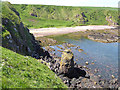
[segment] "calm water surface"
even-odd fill
[[[94,73],[95,68],[96,69],[98,70],[98,73],[95,73],[96,75],[100,74],[101,76],[105,78],[109,78],[110,80],[112,74],[113,75],[117,78],[119,76],[117,75],[118,69],[118,43],[102,43],[93,41],[88,39],[83,38],[78,40],[68,39],[62,39],[62,40],[75,45],[80,46],[80,50],[81,49],[85,50],[82,52],[77,52],[79,51],[74,49],[76,48],[74,47],[71,48],[73,53],[74,53],[74,61],[79,64],[81,65],[85,65],[85,62],[88,61],[89,63],[90,64],[86,66],[92,69],[90,70]],[[56,53],[59,56],[61,56],[61,53],[57,51],[58,49],[60,49],[55,46],[51,46],[51,47],[56,49]],[[58,45],[62,47],[64,46],[60,45]],[[93,62],[96,64],[91,64]]]

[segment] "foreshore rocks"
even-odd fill
[[[113,29],[109,30],[100,31],[96,31],[86,32],[89,33],[87,37],[92,40],[99,42],[107,43],[118,42],[119,42],[120,35],[119,37],[118,33],[118,29],[117,28],[115,29],[111,30]]]
[[[88,35],[88,38],[95,41],[107,43],[114,42],[118,42],[119,36],[107,34],[101,34],[103,35],[99,34],[96,34],[92,35]]]
[[[50,42],[51,43],[48,43],[47,40],[49,41],[49,39],[45,40],[47,39],[43,39],[44,43],[47,43],[48,46],[44,47],[50,54],[51,58],[47,57],[43,58],[41,58],[40,62],[48,66],[56,75],[60,77],[65,84],[70,88],[80,89],[81,88],[109,88],[113,89],[113,88],[117,89],[118,87],[118,79],[114,77],[114,79],[112,76],[110,80],[106,79],[103,78],[102,75],[98,75],[96,74],[100,72],[96,69],[93,70],[93,73],[92,73],[90,68],[89,67],[88,69],[89,65],[94,65],[95,63],[93,62],[91,63],[88,61],[85,62],[85,65],[78,65],[78,64],[74,62],[74,55],[70,49],[74,48],[74,49],[79,51],[80,53],[84,53],[84,50],[80,48],[80,46],[73,45],[69,43],[63,43],[62,45],[58,45],[54,48],[51,46],[52,45],[53,42],[54,44],[59,43],[54,40],[50,39]],[[99,42],[103,42],[104,41],[105,43],[110,42],[118,42],[118,35],[117,30],[106,30],[104,31],[88,31],[81,33],[84,35],[85,35],[90,39],[95,40]],[[62,53],[61,57],[58,57],[55,48],[58,48],[57,52]]]
[[[35,39],[39,42],[41,46],[52,46],[58,44],[58,41],[55,40],[50,38],[42,37],[36,37]]]
[[[91,71],[83,66],[79,65],[73,61],[74,57],[74,56],[71,50],[67,49],[65,49],[62,53],[62,54],[61,58],[57,57],[58,56],[50,58],[46,57],[47,58],[41,58],[40,62],[48,66],[52,71],[56,73],[56,75],[60,77],[65,84],[70,88],[78,89],[85,88],[113,88],[111,89],[115,88],[118,88],[118,79],[115,78],[110,80],[101,79],[101,77],[99,76],[97,76],[92,73],[91,72]]]

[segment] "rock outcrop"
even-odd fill
[[[37,42],[34,37],[30,32],[29,34],[29,29],[23,25],[23,24],[20,18],[19,14],[12,5],[8,2],[2,2],[2,46],[9,49],[13,50],[13,51],[24,55],[28,55],[32,56],[36,58],[39,58],[40,55],[45,56],[45,55],[49,55],[48,53],[41,48],[40,49],[40,45]]]
[[[67,49],[63,51],[60,63],[60,72],[66,74],[71,75],[69,74],[73,73],[74,66],[74,62],[73,58],[74,58],[73,54],[70,49]]]
[[[57,57],[52,59],[48,58],[50,59],[43,59],[45,60],[40,63],[44,63],[46,66],[47,64],[49,68],[59,76],[66,85],[70,88],[78,89],[78,90],[82,88],[117,88],[118,86],[118,79],[114,79],[109,81],[110,80],[104,80],[100,78],[101,77],[96,75],[92,73],[91,73],[90,69],[83,66],[79,65],[73,61],[74,56],[72,52],[70,52],[72,51],[68,49],[63,51],[61,59]],[[45,63],[46,61],[48,63]],[[65,66],[70,66],[68,67]]]
[[[109,30],[104,30],[104,32],[95,32],[95,31],[89,34],[88,37],[89,39],[100,42],[106,43],[119,42],[119,38],[120,38],[118,34],[118,30],[116,29],[112,30],[107,31]]]

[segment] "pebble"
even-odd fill
[[[86,62],[85,61],[86,65],[87,65],[90,63]]]
[[[96,63],[92,62],[91,64],[94,65]]]
[[[94,82],[94,85],[98,84],[96,83],[98,82]]]
[[[78,61],[78,59],[75,60]]]
[[[83,68],[88,68],[85,66],[83,66]]]
[[[82,52],[84,50],[82,49],[78,49],[79,52]]]
[[[96,73],[99,71],[96,69],[93,71]]]
[[[112,79],[114,79],[116,77],[113,75],[111,75]]]
[[[99,78],[101,78],[101,75],[98,75]]]

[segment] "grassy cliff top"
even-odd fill
[[[35,5],[19,4],[15,4],[13,5],[20,14],[21,18],[21,19],[24,23],[24,24],[30,28],[35,28],[52,27],[59,27],[64,26],[64,27],[85,25],[110,25],[114,23],[117,23],[118,17],[118,8],[104,7],[81,7],[63,6],[45,5]],[[106,19],[107,17],[107,21]]]
[[[67,86],[62,83],[61,79],[56,76],[58,75],[56,75],[46,66],[37,61],[37,59],[31,58],[33,57],[23,56],[7,49],[6,48],[0,47],[1,48],[2,48],[2,66],[3,64],[2,72],[3,76],[2,74],[2,87],[5,88],[67,88]]]

